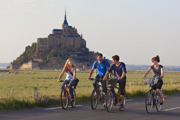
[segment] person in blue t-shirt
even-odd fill
[[[125,64],[124,63],[119,61],[120,59],[118,55],[114,55],[113,57],[112,55],[113,64],[106,73],[105,78],[104,76],[103,80],[106,80],[110,72],[111,73],[113,70],[114,72],[114,76],[118,79],[119,85],[119,89],[121,96],[121,105],[119,109],[122,110],[124,109],[124,103],[123,105],[124,101],[125,88],[126,82],[126,73],[127,73]]]
[[[110,67],[108,62],[105,60],[103,60],[103,55],[100,53],[98,53],[97,56],[97,60],[93,65],[91,70],[90,71],[88,79],[91,79],[91,76],[94,70],[97,69],[98,69],[97,76],[96,76],[94,81],[93,84],[94,88],[97,88],[98,83],[97,82],[98,79],[103,79],[106,73],[109,68]],[[107,93],[106,81],[101,81],[102,86],[103,88],[103,92]]]

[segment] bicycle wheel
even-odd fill
[[[67,109],[68,105],[68,93],[64,88],[61,92],[61,97],[60,95],[61,99],[60,97],[61,103],[61,105],[63,109]]]
[[[145,106],[147,113],[150,113],[152,111],[153,105],[153,96],[151,92],[152,91],[148,91],[145,99]]]
[[[161,111],[162,107],[162,105],[160,105],[160,98],[157,94],[156,92],[156,109],[159,113]],[[164,96],[162,95],[161,95],[162,97]]]
[[[112,91],[109,91],[107,94],[106,104],[106,108],[109,113],[112,109],[113,107],[113,95]]]
[[[94,111],[97,107],[98,101],[98,92],[97,94],[96,90],[93,90],[91,97],[91,107]]]
[[[74,89],[73,91],[74,101],[71,101],[71,104],[72,108],[75,108],[76,104],[76,94]]]

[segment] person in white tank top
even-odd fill
[[[66,74],[66,80],[69,80],[73,79],[73,75],[68,71]],[[72,66],[71,72],[73,73],[73,68]]]
[[[63,69],[57,81],[58,82],[60,82],[61,79],[65,72],[66,74],[66,78],[61,87],[61,89],[64,89],[65,84],[69,84],[69,88],[70,96],[71,100],[74,100],[73,89],[72,87],[76,84],[77,79],[76,78],[76,68],[73,63],[73,59],[69,58],[66,62],[66,64],[65,64]]]

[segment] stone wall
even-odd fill
[[[38,64],[37,62],[30,61],[27,63],[25,63],[20,66],[21,71],[23,69],[39,69]]]
[[[12,63],[10,65],[10,69],[19,69],[19,68],[21,65],[22,64]]]

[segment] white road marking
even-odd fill
[[[62,107],[54,107],[52,108],[47,108],[43,110],[51,110],[62,109]],[[77,105],[74,107],[80,107],[84,105],[82,105]],[[72,106],[67,106],[70,107]]]
[[[163,110],[164,111],[169,111],[173,110],[180,109],[180,107],[173,107],[175,108],[171,108]]]
[[[126,102],[134,101],[133,100],[133,99],[127,99]]]

